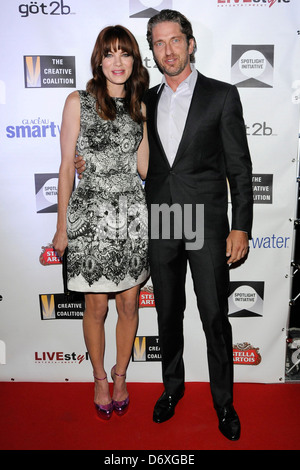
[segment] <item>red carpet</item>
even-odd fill
[[[1,431],[0,450],[104,450],[108,451],[143,450],[183,451],[206,450],[300,450],[300,384],[265,385],[261,384],[235,384],[235,406],[240,417],[242,428],[241,439],[236,442],[230,442],[219,433],[216,415],[212,406],[209,385],[205,383],[187,383],[185,396],[178,404],[175,415],[170,421],[160,424],[152,423],[152,413],[154,404],[162,391],[162,384],[154,384],[128,383],[131,400],[129,411],[125,416],[119,417],[114,414],[109,422],[103,422],[97,418],[93,405],[93,383],[14,383],[0,382],[1,409],[0,414]],[[103,456],[111,456],[112,452],[102,452]]]

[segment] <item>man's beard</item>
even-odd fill
[[[170,65],[171,66],[166,66],[158,62],[158,60],[154,58],[155,62],[161,73],[168,75],[166,76],[174,77],[180,75],[186,67],[188,63],[189,58],[188,54],[185,58],[184,62],[179,62],[175,69]]]

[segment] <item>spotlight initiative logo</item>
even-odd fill
[[[229,302],[229,317],[263,317],[264,290],[264,282],[258,281],[251,281],[247,282],[243,281],[233,281],[230,283]]]
[[[153,16],[163,9],[172,9],[173,0],[130,0],[129,4],[130,10],[130,18],[149,18]]]
[[[274,56],[274,45],[232,45],[232,54],[231,67],[232,83],[238,87],[255,88],[273,88]]]
[[[58,180],[58,176],[57,172],[52,174],[35,174],[35,189],[36,199],[37,213],[57,213],[57,202]]]

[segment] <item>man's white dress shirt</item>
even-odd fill
[[[191,73],[178,87],[175,92],[171,88],[167,83],[164,75],[158,91],[158,93],[163,85],[164,85],[158,106],[157,126],[159,135],[164,149],[171,167],[172,166],[180,143],[185,125],[193,94],[198,75],[197,71],[193,65],[191,65]]]

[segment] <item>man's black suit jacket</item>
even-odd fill
[[[199,72],[185,127],[174,163],[170,166],[157,131],[157,108],[161,92],[158,85],[148,91],[145,98],[147,109],[147,125],[150,151],[149,166],[145,187],[148,207],[151,212],[151,204],[204,204],[204,238],[226,238],[229,232],[228,213],[228,184],[230,188],[232,211],[231,229],[246,231],[251,239],[253,201],[252,188],[252,166],[247,142],[245,124],[239,95],[235,86],[203,76]]]

